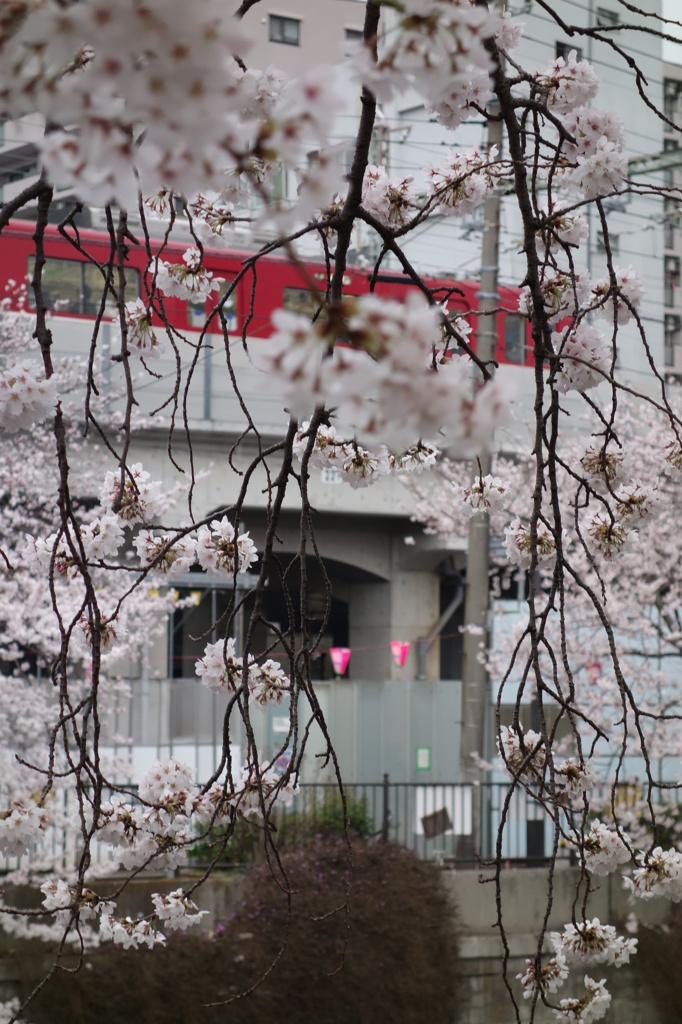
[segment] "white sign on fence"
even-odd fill
[[[445,808],[452,823],[452,827],[444,834],[467,835],[472,834],[472,788],[451,785],[415,787],[415,816],[414,831],[416,835],[424,835],[422,818]]]

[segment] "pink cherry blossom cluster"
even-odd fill
[[[598,331],[583,319],[575,328],[568,327],[556,333],[553,340],[553,347],[561,358],[559,371],[555,379],[556,388],[563,393],[573,390],[584,392],[599,385],[611,374],[612,350]]]
[[[566,59],[559,57],[554,60],[543,73],[538,72],[535,76],[535,86],[538,92],[545,96],[547,106],[558,114],[568,114],[576,108],[586,104],[598,94],[599,80],[588,60],[578,60],[577,50],[571,50]]]
[[[614,268],[615,282],[615,287],[609,278],[600,279],[594,286],[595,300],[592,304],[592,309],[596,307],[603,318],[612,324],[615,320],[620,325],[627,324],[638,311],[644,294],[644,288],[641,280],[635,269],[631,265],[626,268]]]
[[[611,1003],[611,996],[606,988],[605,978],[597,982],[585,975],[584,981],[585,987],[585,994],[579,998],[561,999],[560,1004],[560,1009],[555,1009],[554,1013],[558,1021],[568,1024],[591,1024],[604,1018]]]
[[[542,966],[538,977],[534,961],[526,958],[526,971],[515,975],[523,987],[523,995],[525,999],[532,999],[538,991],[546,995],[557,992],[569,974],[565,959],[561,953],[557,953]]]
[[[568,758],[556,765],[555,772],[558,781],[563,782],[564,786],[564,792],[571,797],[580,796],[587,793],[599,784],[599,778],[592,760],[582,761],[577,761],[572,758]]]
[[[581,524],[581,534],[589,549],[595,554],[609,560],[632,548],[638,537],[637,530],[629,530],[623,522],[612,517],[607,511],[593,510],[583,517]]]
[[[613,488],[628,481],[631,469],[631,461],[626,451],[621,448],[607,448],[593,444],[589,444],[579,460],[580,469],[585,475],[592,487],[600,492]]]
[[[333,407],[341,430],[367,444],[389,444],[394,452],[411,446],[420,438],[432,438],[444,431],[450,444],[456,444],[462,453],[475,452],[489,442],[496,427],[503,421],[507,413],[502,391],[495,380],[473,392],[469,378],[470,362],[462,356],[433,366],[433,349],[441,339],[440,314],[414,294],[404,303],[382,299],[373,294],[343,301],[343,330],[353,348],[337,347],[330,358],[329,349],[339,329],[339,320],[311,323],[306,317],[280,310],[273,315],[274,332],[264,358],[266,368],[280,380],[289,409],[302,418],[318,403]]]
[[[156,893],[151,895],[154,906],[155,916],[167,929],[184,931],[192,926],[201,922],[202,917],[207,915],[209,911],[201,911],[193,901],[184,895],[184,891],[180,888],[168,894]]]
[[[153,573],[163,577],[169,582],[178,579],[190,570],[191,566],[196,563],[197,553],[197,542],[190,536],[179,536],[167,533],[157,535],[148,530],[142,530],[136,537],[133,543],[139,557],[143,564],[150,566]]]
[[[630,860],[630,853],[624,840],[629,841],[628,837],[622,830],[618,831],[611,829],[598,819],[593,819],[588,834],[572,832],[568,835],[569,842],[578,848],[584,858],[585,866],[590,873],[600,876],[608,875],[617,869],[619,865],[626,863]]]
[[[216,247],[224,247],[230,244],[228,236],[229,229],[234,225],[235,221],[233,204],[224,201],[215,193],[210,197],[198,192],[190,201],[188,205],[192,218],[194,231],[201,239],[204,244]]]
[[[571,273],[544,266],[542,270],[540,285],[544,306],[550,322],[555,322],[578,313],[591,297],[591,291],[589,275],[586,271]],[[530,288],[526,286],[522,289],[518,304],[519,312],[530,318],[532,311]]]
[[[10,433],[27,428],[51,415],[58,399],[55,378],[45,379],[43,372],[35,361],[25,360],[0,373],[0,430]]]
[[[125,317],[127,336],[128,351],[140,357],[156,359],[161,356],[161,346],[152,325],[152,314],[139,297],[135,301],[125,302]]]
[[[636,953],[637,939],[619,936],[613,926],[601,924],[597,917],[590,921],[581,921],[576,924],[570,923],[565,926],[563,932],[551,932],[550,938],[557,956],[562,956],[566,963],[603,964],[612,965],[618,968],[629,962],[631,956]]]
[[[43,808],[29,803],[23,804],[15,799],[7,810],[0,812],[0,852],[7,856],[21,856],[29,851],[33,844],[40,839],[48,823],[47,816]]]
[[[214,277],[212,273],[203,267],[201,251],[192,246],[183,255],[184,264],[176,263],[172,264],[158,258],[150,264],[148,272],[155,280],[157,286],[164,295],[197,301],[207,299],[212,291],[220,289],[223,279]]]
[[[395,92],[413,86],[428,103],[435,104],[452,92],[452,83],[470,81],[472,69],[489,71],[490,59],[483,45],[484,40],[494,35],[501,27],[499,19],[490,15],[486,9],[474,6],[473,0],[451,3],[446,0],[402,0],[397,6],[398,15],[396,23],[380,42],[378,59],[375,63],[370,48],[360,45],[354,52],[354,63],[358,77],[381,101],[389,100]]]
[[[436,100],[426,99],[425,106],[428,113],[447,129],[454,130],[465,120],[478,114],[480,109],[484,109],[492,96],[491,83],[489,72],[484,66],[477,67],[472,64],[459,76],[445,80]],[[509,12],[503,12],[495,37],[498,46],[508,52],[517,47],[523,34],[524,24],[514,20]]]
[[[499,155],[497,147],[493,146],[486,154],[475,148],[463,154],[453,149],[449,150],[444,161],[437,166],[431,165],[425,169],[428,193],[438,204],[436,212],[446,215],[463,215],[471,212],[484,201],[487,195],[493,190],[496,178],[501,172],[496,162]]]
[[[243,671],[243,658],[236,656],[236,641],[233,637],[226,640],[207,644],[203,657],[196,662],[195,669],[203,684],[212,692],[234,692],[242,685]],[[259,707],[264,708],[269,704],[279,704],[291,689],[290,680],[278,662],[268,658],[261,666],[253,658],[249,663],[247,678],[249,694]]]
[[[310,468],[324,469],[330,467],[339,471],[343,480],[355,488],[368,486],[392,472],[405,473],[419,473],[435,464],[439,451],[433,444],[420,441],[394,456],[383,445],[375,452],[368,451],[353,440],[344,440],[338,435],[334,426],[319,425],[308,463]],[[293,452],[301,462],[308,447],[309,422],[305,421],[301,424],[294,441]]]
[[[397,177],[389,177],[383,165],[377,166],[369,165],[365,172],[362,191],[362,202],[366,211],[387,227],[394,228],[402,227],[419,209],[419,191],[413,176]]]
[[[633,896],[643,900],[649,900],[657,896],[664,897],[676,903],[682,901],[682,853],[675,849],[664,850],[659,846],[649,853],[639,853],[636,859],[639,867],[635,869],[631,877],[624,877],[623,882],[625,886]]]
[[[579,246],[580,242],[588,237],[589,230],[586,218],[580,210],[573,210],[569,209],[564,212],[566,204],[562,202],[557,202],[546,216],[546,225],[537,235],[537,247],[541,252],[547,249],[550,253],[555,253],[565,246],[575,247]]]
[[[124,482],[121,491],[121,472],[107,472],[100,494],[100,502],[105,509],[114,510],[116,515],[125,527],[137,523],[148,523],[164,511],[166,503],[160,483],[152,481],[149,473],[145,471],[141,463],[135,463],[123,474]]]
[[[501,726],[498,738],[498,748],[506,769],[511,775],[518,776],[525,781],[536,781],[542,777],[546,762],[546,750],[539,734],[531,730],[521,734],[511,727]]]
[[[499,510],[505,507],[511,496],[511,486],[499,477],[489,474],[484,477],[477,476],[467,488],[455,482],[452,486],[456,506],[461,509],[468,518],[475,515]]]
[[[227,517],[223,516],[220,520],[213,520],[209,526],[201,526],[198,532],[196,546],[197,558],[203,570],[224,579],[232,579],[236,573],[244,573],[257,561],[258,555],[257,550],[248,532],[238,535]]]
[[[504,545],[507,557],[510,563],[522,569],[529,569],[532,563],[532,548],[530,528],[524,525],[517,516],[504,530],[505,538]],[[538,520],[537,527],[537,538],[536,549],[538,565],[551,565],[556,557],[556,541],[554,535],[547,525]]]

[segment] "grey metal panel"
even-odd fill
[[[357,726],[358,740],[358,764],[359,778],[351,781],[380,780],[384,771],[384,710],[384,697],[385,683],[364,682],[358,684]]]

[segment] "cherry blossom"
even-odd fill
[[[531,959],[526,959],[526,971],[515,976],[520,980],[524,990],[523,994],[525,999],[533,998],[537,990],[546,994],[555,993],[563,984],[569,974],[565,959],[561,952],[557,952],[556,956],[551,958],[542,966],[539,979],[536,975],[535,963]]]
[[[510,495],[510,485],[498,477],[489,474],[484,477],[476,476],[468,488],[456,483],[452,486],[456,504],[460,507],[467,517],[505,507]]]
[[[156,359],[161,356],[161,347],[152,325],[152,317],[150,311],[145,306],[141,299],[125,302],[125,314],[127,333],[128,351],[141,357]]]
[[[594,199],[607,195],[621,186],[627,175],[627,157],[622,153],[617,145],[602,136],[597,142],[593,152],[586,156],[578,155],[575,168],[563,170],[559,179],[565,187],[577,190],[587,199]]]
[[[540,735],[532,730],[528,731],[520,736],[513,728],[502,725],[498,739],[498,747],[506,769],[514,775],[518,775],[527,780],[536,780],[541,777],[545,766],[546,756],[546,751]]]
[[[508,560],[513,564],[525,569],[530,568],[532,547],[530,529],[522,524],[518,517],[504,530],[505,536],[505,548]],[[537,522],[537,558],[538,564],[553,563],[556,556],[556,542],[551,530],[543,523]]]
[[[185,896],[183,890],[180,888],[168,894],[157,893],[151,894],[156,918],[170,929],[184,931],[188,928],[201,922],[202,917],[207,915],[209,911],[201,911],[192,900]]]
[[[215,693],[223,691],[232,692],[241,684],[242,679],[243,659],[236,656],[236,642],[234,638],[228,638],[226,642],[222,641],[207,644],[203,657],[196,662],[195,670],[202,682],[210,691]]]
[[[586,321],[582,321],[574,328],[568,327],[556,333],[553,341],[554,349],[561,356],[560,369],[555,378],[556,388],[563,393],[573,390],[583,392],[599,385],[611,372],[611,350],[600,333]]]
[[[34,361],[25,360],[0,373],[0,429],[10,433],[26,428],[46,418],[53,412],[57,399],[56,384],[54,378],[47,380]]]
[[[644,292],[642,282],[633,267],[623,268],[614,268],[615,278],[615,285],[612,289],[611,281],[607,278],[597,281],[594,286],[594,293],[598,300],[605,295],[607,301],[597,301],[597,307],[601,316],[610,323],[614,323],[614,316],[619,325],[627,324],[639,309]],[[616,296],[614,300],[614,290]]]
[[[389,178],[383,165],[376,167],[371,165],[366,169],[363,184],[362,200],[364,208],[381,223],[388,227],[399,228],[416,213],[419,207],[417,203],[419,192],[412,176],[401,178]]]
[[[197,539],[197,559],[204,570],[225,579],[231,579],[236,572],[244,573],[257,561],[258,555],[256,548],[248,533],[237,535],[226,515],[219,520],[212,520],[210,526],[203,526],[199,529]]]
[[[606,1014],[611,1003],[611,996],[605,987],[605,979],[597,982],[585,975],[584,981],[586,993],[580,998],[562,999],[560,1003],[561,1009],[553,1011],[559,1021],[571,1024],[589,1024],[602,1019]]]
[[[551,214],[547,215],[547,228],[537,234],[537,244],[540,251],[546,246],[553,253],[557,252],[564,246],[570,246],[577,247],[588,235],[588,225],[585,217],[580,210],[563,210],[566,204],[557,202],[552,209]]]
[[[214,277],[212,273],[203,267],[201,253],[197,248],[192,247],[183,254],[184,264],[172,264],[160,259],[155,260],[148,269],[149,274],[154,277],[157,286],[163,294],[196,301],[207,299],[212,291],[220,289],[223,279]]]
[[[103,915],[100,920],[100,939],[105,942],[109,941],[121,946],[125,949],[145,946],[151,949],[157,945],[165,945],[166,941],[165,936],[154,928],[152,924],[146,920],[135,921],[129,917],[122,919],[117,919],[112,915]]]
[[[548,107],[560,114],[566,114],[578,107],[582,106],[595,97],[598,91],[599,80],[588,60],[578,60],[576,50],[570,50],[567,59],[558,56],[544,72],[535,74],[535,87],[545,96]]]
[[[245,817],[253,815],[259,817],[263,817],[263,810],[271,807],[273,801],[277,799],[284,806],[290,805],[298,790],[297,782],[293,779],[287,781],[279,777],[270,766],[264,764],[258,769],[248,765],[244,766],[233,797],[231,802],[237,811]]]
[[[589,276],[588,272],[577,272],[573,275],[562,271],[547,271],[540,283],[543,299],[548,316],[552,323],[579,312],[580,308],[591,297],[591,289]],[[530,296],[530,289],[526,287],[522,289],[518,305],[519,311],[524,315],[530,317],[531,313]]]
[[[162,576],[169,582],[180,578],[187,573],[196,560],[196,541],[190,536],[180,537],[165,533],[157,536],[148,530],[141,530],[133,542],[139,557],[144,564],[152,567],[153,572]]]
[[[659,845],[649,853],[639,853],[636,859],[639,867],[635,869],[631,877],[623,877],[623,884],[633,896],[646,901],[658,896],[662,896],[674,902],[682,902],[682,855],[678,850],[672,849],[664,851]]]
[[[449,149],[445,162],[425,169],[428,191],[431,197],[438,201],[437,211],[444,215],[453,214],[462,215],[472,212],[494,188],[495,180],[493,166],[499,154],[495,146],[485,155],[475,149],[465,153]]]
[[[8,810],[0,811],[0,851],[7,856],[20,856],[28,852],[34,843],[38,842],[48,823],[47,816],[42,808],[31,804],[24,805],[15,799]]]
[[[587,870],[594,875],[605,876],[616,870],[619,865],[626,863],[630,860],[630,854],[624,840],[629,840],[623,831],[617,832],[604,824],[598,819],[593,819],[588,834],[571,832],[568,838],[571,843],[579,848],[584,859]]]
[[[592,761],[576,761],[572,758],[568,758],[557,765],[555,769],[555,773],[559,780],[564,782],[565,792],[571,796],[579,796],[587,793],[599,784],[600,780]]]
[[[476,68],[472,66],[469,70],[469,76],[453,80],[450,89],[433,102],[427,101],[425,105],[428,113],[447,129],[454,130],[465,120],[477,114],[475,107],[485,108],[492,96],[490,76],[487,70]]]
[[[594,444],[590,444],[580,458],[580,468],[586,475],[591,486],[601,491],[608,487],[612,489],[617,486],[628,482],[630,474],[630,460],[626,452],[621,449],[612,447],[607,450]]]
[[[378,62],[373,62],[369,48],[359,46],[353,55],[359,79],[382,100],[389,100],[394,92],[413,84],[427,101],[434,103],[453,81],[469,79],[471,66],[488,71],[489,60],[482,41],[500,29],[499,21],[486,10],[467,2],[452,4],[442,0],[401,0],[397,23],[386,36],[380,48]]]
[[[115,557],[124,541],[124,534],[119,517],[110,512],[81,527],[81,537],[86,557],[91,560],[101,560],[109,556]]]
[[[637,531],[628,530],[624,523],[614,519],[605,511],[594,511],[585,516],[581,524],[581,533],[586,542],[593,552],[607,559],[611,559],[618,555],[626,549],[626,545],[631,546],[637,537]]]
[[[289,678],[282,669],[279,663],[271,659],[267,659],[263,664],[250,666],[249,671],[248,683],[250,692],[257,705],[264,708],[269,704],[280,704],[285,696],[291,689]]]
[[[550,937],[557,956],[562,956],[568,965],[575,963],[594,964],[606,964],[620,967],[629,962],[630,956],[636,953],[637,939],[627,939],[622,936],[618,936],[614,927],[610,925],[602,925],[597,917],[592,920],[567,924],[562,932],[551,932]]]
[[[108,472],[105,477],[104,484],[100,493],[100,500],[104,508],[112,510],[123,524],[127,526],[137,523],[147,523],[159,516],[166,506],[160,483],[151,481],[150,474],[144,470],[141,463],[134,463],[124,477],[123,490],[121,494],[121,472]]]

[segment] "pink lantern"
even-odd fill
[[[589,680],[592,684],[596,684],[601,676],[602,666],[602,662],[590,662],[585,667],[586,674]]]
[[[333,668],[336,675],[341,676],[345,674],[351,653],[351,649],[344,647],[332,647],[329,650]]]
[[[393,658],[395,664],[401,668],[404,667],[410,647],[410,643],[402,641],[391,641],[390,644],[391,651]]]

